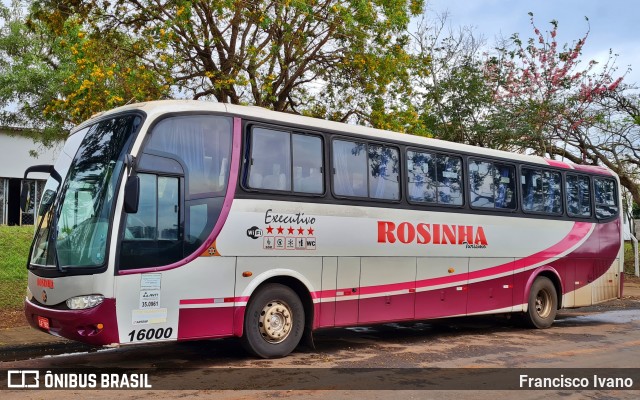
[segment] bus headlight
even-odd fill
[[[92,308],[100,304],[104,300],[104,296],[100,295],[88,295],[84,296],[79,296],[71,298],[66,301],[67,306],[71,309],[75,310]]]

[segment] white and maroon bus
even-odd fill
[[[521,314],[534,328],[550,327],[559,308],[591,305],[622,295],[622,253],[619,180],[610,170],[521,155],[247,107],[192,101],[164,101],[129,105],[96,116],[73,130],[55,166],[35,166],[26,171],[50,172],[39,212],[40,217],[30,254],[26,316],[31,325],[52,334],[92,344],[107,345],[240,336],[247,349],[259,357],[279,357],[292,352],[303,336],[317,329],[483,314]]]

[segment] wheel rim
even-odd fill
[[[290,334],[292,326],[292,312],[290,307],[286,302],[279,300],[275,300],[266,304],[260,313],[259,326],[260,333],[264,340],[273,344],[279,343],[285,340]]]
[[[537,294],[535,302],[535,307],[537,315],[542,318],[546,318],[550,315],[552,306],[551,293],[545,289],[541,289]]]

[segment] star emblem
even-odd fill
[[[313,235],[314,233],[314,229],[312,228],[308,228],[307,230],[309,235]]]
[[[281,226],[277,228],[277,233],[279,234],[283,234],[284,228],[282,228]]]
[[[272,234],[273,232],[273,230],[274,228],[270,226],[269,226],[266,228],[267,232],[267,233]]]
[[[300,227],[296,230],[298,231],[298,235],[303,235],[304,233],[304,229]]]
[[[288,229],[288,234],[293,234],[294,232],[294,228],[290,227]]]

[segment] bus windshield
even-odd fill
[[[54,266],[62,269],[69,267],[98,267],[104,265],[114,197],[123,167],[124,155],[131,135],[141,123],[141,118],[136,115],[127,115],[101,121],[89,127],[70,166],[66,179],[57,194],[55,202],[45,211],[37,232],[31,256],[31,265]]]

